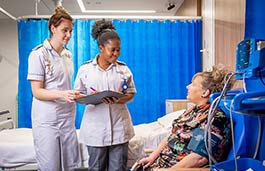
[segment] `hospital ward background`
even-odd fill
[[[164,17],[151,15],[139,17],[109,16],[122,40],[121,48],[122,53],[118,60],[124,61],[131,69],[134,75],[137,92],[133,101],[128,104],[134,126],[135,135],[129,143],[128,168],[132,166],[137,160],[147,155],[145,149],[155,148],[171,129],[172,120],[183,113],[186,108],[191,105],[186,99],[186,88],[195,73],[208,69],[215,64],[222,63],[234,71],[234,77],[241,85],[230,91],[222,92],[212,95],[212,101],[219,106],[231,120],[233,127],[233,144],[226,161],[219,163],[213,163],[206,170],[217,171],[221,170],[228,171],[232,170],[245,171],[249,169],[256,170],[265,170],[265,88],[265,41],[264,20],[265,2],[261,0],[237,0],[233,1],[225,0],[182,0],[178,7],[179,1],[164,1],[164,3],[175,2],[176,7],[174,15]],[[26,79],[28,63],[28,56],[32,48],[39,44],[49,35],[47,27],[47,17],[36,14],[28,17],[12,16],[3,12],[6,1],[0,0],[0,11],[9,18],[0,18],[0,72],[1,78],[0,83],[1,87],[0,124],[0,170],[37,170],[31,128],[31,106],[32,96],[29,83]],[[91,27],[98,18],[87,15],[83,18],[76,17],[72,37],[67,47],[73,54],[74,70],[74,78],[78,69],[82,64],[91,59],[98,53],[95,42],[91,39]],[[85,105],[77,104],[75,125],[78,133]],[[84,146],[80,143],[80,149],[82,160],[82,168],[86,168],[88,156]],[[44,2],[32,1],[33,7]]]

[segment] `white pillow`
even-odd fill
[[[172,121],[177,118],[182,114],[183,114],[186,109],[181,109],[183,110],[174,111],[176,112],[169,113],[162,117],[158,118],[158,123],[166,129],[170,129],[172,126]]]

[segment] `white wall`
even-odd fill
[[[215,11],[214,6],[214,1],[210,0],[202,0],[202,5],[203,29],[203,34],[202,45],[203,65],[203,70],[208,70],[212,68],[212,67],[215,63],[215,53],[214,49],[215,45],[215,38],[214,29],[215,25],[214,20],[215,20],[214,15]]]
[[[16,121],[17,117],[17,102],[18,82],[18,45],[17,26],[17,22],[13,20],[9,19],[0,19],[0,111],[7,110],[11,112],[12,116]]]

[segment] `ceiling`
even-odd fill
[[[62,5],[73,15],[89,15],[120,16],[126,16],[130,15],[139,16],[174,16],[176,12],[181,5],[184,0],[82,0],[84,5],[87,10],[155,10],[157,13],[148,14],[140,13],[134,14],[132,13],[128,14],[128,13],[124,14],[120,13],[121,14],[106,13],[102,14],[98,13],[82,13],[77,1],[78,0],[61,0]],[[24,16],[43,15],[51,15],[53,12],[55,7],[58,0],[0,0],[0,19],[4,19],[11,18],[7,15],[9,14],[11,15],[16,18]],[[172,3],[176,6],[170,10],[167,9],[169,3]],[[8,14],[4,14],[3,10],[7,12]]]

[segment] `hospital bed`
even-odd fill
[[[4,121],[0,122],[0,170],[32,170],[37,168],[35,157],[34,145],[33,144],[32,129],[28,128],[13,128],[14,124],[12,122],[10,118],[8,122]],[[162,117],[157,119],[157,121],[150,123],[135,125],[134,128],[135,132],[135,136],[130,140],[129,144],[128,163],[128,167],[132,166],[136,161],[137,159],[147,156],[143,149],[155,148],[160,142],[169,132],[173,120],[184,112],[184,109],[178,111],[167,114]],[[82,167],[87,167],[88,154],[85,146],[80,143],[80,149],[82,161]],[[79,130],[77,130],[77,135],[79,135]],[[1,127],[4,128],[1,131]]]

